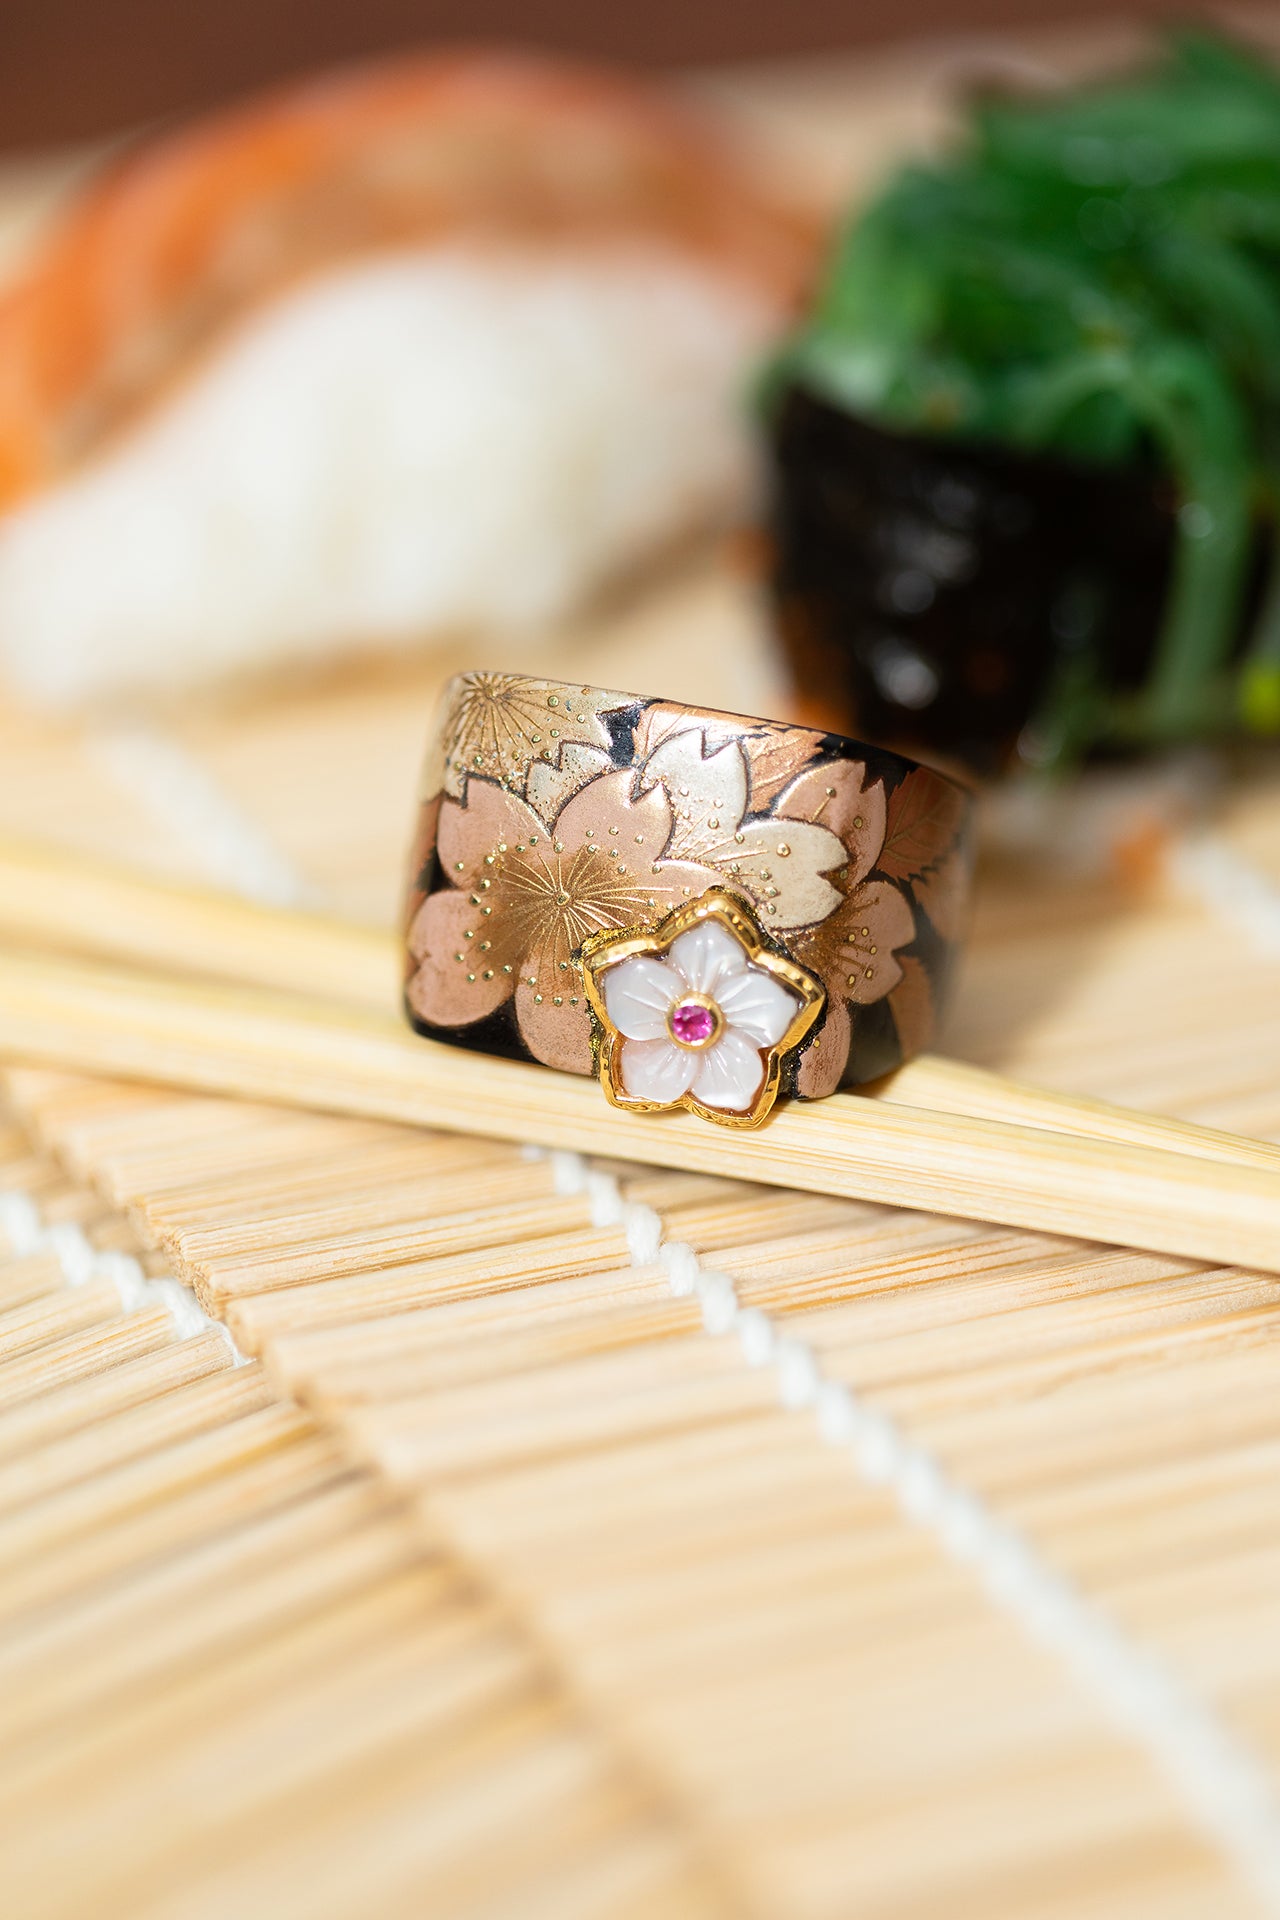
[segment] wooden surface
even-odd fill
[[[223,1915],[826,1920],[1235,1920],[1280,1902],[1279,1299],[1262,1273],[684,1173],[524,1157],[516,1147],[26,1069],[10,1073],[0,1186],[36,1201],[41,1221],[79,1229],[31,1250],[0,1259],[0,1522],[0,1869],[21,1920],[222,1920]],[[1261,765],[1174,810],[1157,788],[1062,808],[1037,830],[1051,861],[991,841],[951,1048],[959,1058],[1038,1083],[1280,1140],[1280,783]],[[464,650],[325,684],[245,691],[190,709],[64,726],[0,705],[0,831],[168,875],[388,924],[431,690]],[[527,650],[539,670],[767,713],[781,697],[759,609],[742,578],[711,554]],[[85,1244],[183,1276],[251,1361],[237,1369],[207,1326],[183,1333],[150,1296],[130,1308]],[[1144,808],[1213,831],[1202,856],[1109,866],[1099,847],[1141,841]]]

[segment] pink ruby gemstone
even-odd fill
[[[715,1030],[716,1022],[712,1010],[701,1003],[691,1001],[678,1004],[670,1015],[670,1028],[674,1037],[684,1045],[695,1046],[705,1043]]]

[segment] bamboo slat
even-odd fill
[[[579,1714],[517,1623],[372,1474],[355,1468],[329,1429],[278,1392],[257,1366],[233,1368],[227,1344],[215,1335],[180,1336],[166,1313],[148,1313],[154,1344],[145,1359],[101,1346],[80,1380],[58,1366],[62,1327],[0,1306],[0,1387],[13,1382],[15,1353],[27,1353],[26,1393],[0,1416],[0,1661],[6,1705],[0,1728],[0,1827],[7,1913],[44,1920],[192,1912],[351,1914],[355,1884],[381,1914],[419,1915],[424,1878],[441,1914],[514,1898],[530,1915],[676,1914],[706,1920],[728,1911],[687,1838],[644,1781]],[[92,1320],[102,1288],[68,1283],[53,1256],[13,1255],[0,1230],[0,1288],[16,1272],[41,1305]],[[138,1249],[128,1227],[42,1160],[43,1213],[77,1223],[90,1245]],[[31,1164],[18,1142],[0,1158],[0,1189],[31,1188]]]

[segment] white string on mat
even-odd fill
[[[526,1158],[549,1160],[556,1193],[586,1197],[594,1226],[622,1228],[633,1266],[665,1268],[672,1295],[697,1298],[706,1332],[736,1336],[748,1365],[773,1368],[780,1405],[793,1410],[812,1409],[823,1441],[845,1453],[866,1483],[890,1493],[907,1519],[930,1533],[950,1557],[970,1569],[993,1602],[1015,1618],[1031,1640],[1055,1653],[1089,1691],[1110,1721],[1153,1757],[1198,1829],[1221,1849],[1271,1912],[1280,1915],[1280,1810],[1263,1763],[1148,1650],[1133,1641],[1070,1582],[1046,1564],[1028,1538],[999,1518],[975,1493],[957,1484],[929,1451],[907,1437],[895,1421],[843,1382],[824,1377],[818,1356],[805,1341],[784,1332],[760,1307],[743,1305],[730,1274],[704,1267],[691,1244],[666,1239],[664,1224],[653,1208],[626,1200],[617,1179],[574,1153],[528,1147]]]
[[[74,1288],[99,1280],[112,1284],[126,1314],[154,1305],[164,1306],[179,1338],[190,1338],[211,1331],[217,1333],[228,1348],[236,1365],[247,1364],[247,1358],[236,1346],[225,1323],[205,1313],[189,1289],[173,1277],[149,1278],[137,1258],[124,1252],[96,1249],[76,1222],[46,1223],[34,1198],[23,1190],[0,1190],[0,1229],[15,1256],[52,1255],[67,1286]]]
[[[194,849],[207,876],[260,903],[285,908],[318,905],[319,895],[205,769],[178,742],[141,726],[119,727],[90,736],[90,749],[113,778]]]
[[[956,1483],[929,1452],[910,1440],[892,1419],[842,1382],[824,1378],[817,1356],[805,1342],[783,1332],[761,1309],[743,1305],[729,1273],[703,1267],[692,1245],[667,1239],[661,1216],[645,1204],[627,1202],[616,1179],[576,1154],[529,1145],[521,1151],[531,1160],[549,1160],[557,1193],[586,1196],[594,1225],[622,1227],[633,1265],[664,1267],[673,1296],[698,1298],[705,1330],[714,1335],[736,1334],[747,1363],[774,1368],[780,1402],[791,1409],[812,1408],[823,1441],[844,1451],[864,1480],[891,1493],[908,1519],[927,1530],[949,1556],[970,1569],[991,1599],[1033,1640],[1059,1657],[1115,1725],[1141,1746],[1174,1788],[1188,1816],[1280,1920],[1280,1812],[1265,1767],[1207,1705],[1193,1698],[1164,1666],[1041,1559],[1031,1542],[993,1513],[977,1495]],[[205,868],[249,897],[288,905],[311,899],[311,890],[260,831],[179,746],[153,733],[106,735],[104,759],[125,785],[145,796],[190,839]]]

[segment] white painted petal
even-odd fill
[[[692,991],[717,997],[721,983],[742,972],[748,964],[746,953],[737,939],[723,926],[709,920],[679,936],[669,949],[668,960],[683,977]]]
[[[730,1029],[702,1056],[685,1056],[699,1061],[693,1085],[694,1096],[706,1105],[730,1112],[742,1112],[751,1106],[765,1076],[765,1059],[745,1036]]]
[[[799,1009],[800,1000],[762,969],[750,965],[744,972],[723,984],[718,993],[718,1003],[730,1028],[741,1032],[758,1047],[772,1046],[780,1041]]]
[[[674,1102],[689,1089],[700,1059],[696,1053],[678,1047],[669,1040],[630,1040],[623,1041],[621,1059],[621,1080],[624,1091],[633,1097],[662,1104]]]
[[[667,1038],[667,1012],[686,990],[682,977],[671,967],[650,957],[636,955],[615,965],[603,973],[603,995],[608,1016],[619,1032],[634,1040],[651,1041]]]

